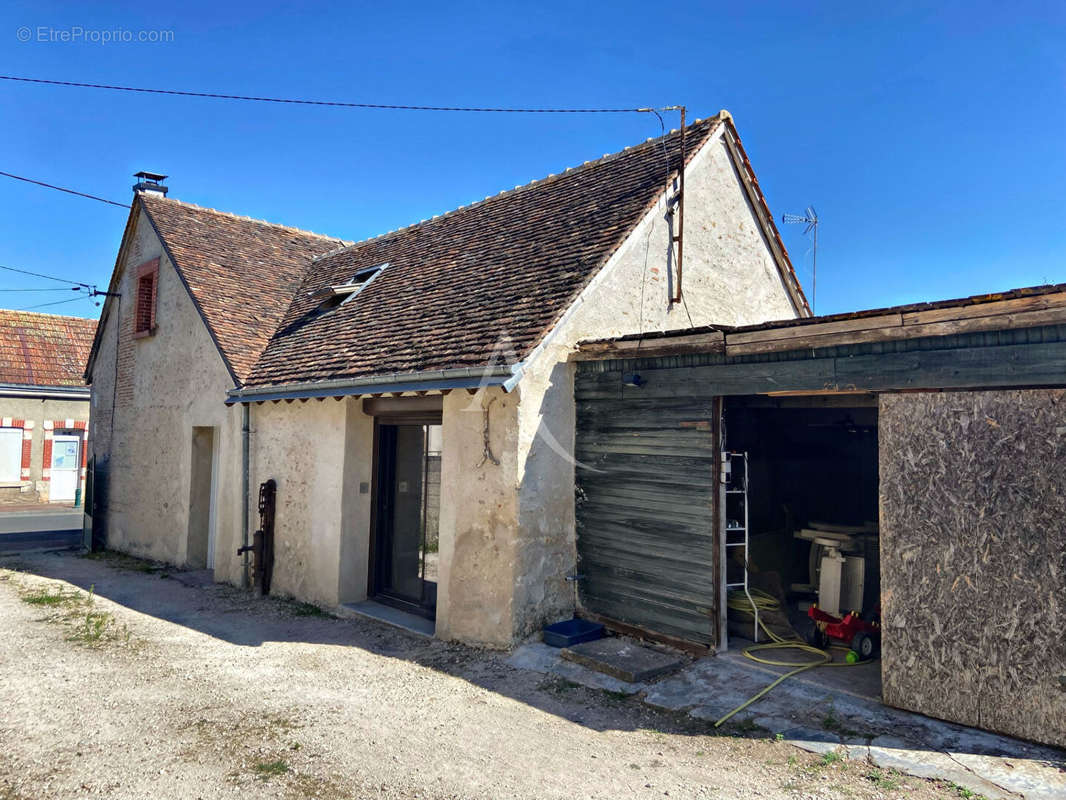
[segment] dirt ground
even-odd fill
[[[374,622],[330,618],[312,607],[277,599],[258,599],[226,585],[186,586],[181,575],[134,559],[51,554],[0,560],[0,800],[58,798],[453,798],[958,798],[958,788],[799,751],[758,729],[733,728],[722,733],[684,715],[653,711],[639,702],[507,666],[502,654],[419,638]]]

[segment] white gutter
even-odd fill
[[[90,400],[91,390],[87,387],[41,386],[11,384],[0,384],[0,396],[15,397],[33,397],[57,399],[82,400]]]

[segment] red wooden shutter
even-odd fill
[[[156,309],[158,274],[158,259],[154,259],[138,267],[134,313],[134,336],[145,336],[154,332],[156,325]]]

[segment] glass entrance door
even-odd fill
[[[437,582],[436,575],[440,486],[440,426],[429,424],[380,424],[378,429],[377,500],[374,551],[374,585],[377,598],[431,618],[435,616]]]

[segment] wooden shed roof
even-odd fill
[[[739,327],[709,326],[582,342],[577,357],[582,360],[683,354],[697,352],[717,352],[732,356],[791,351],[872,342],[879,342],[1066,323],[1066,283],[1014,289],[1006,292],[976,295],[964,298],[769,322]]]

